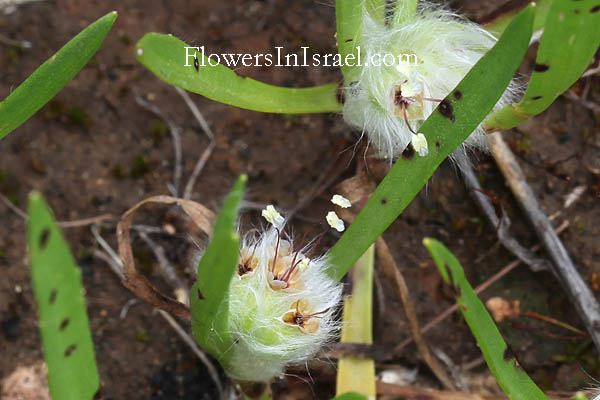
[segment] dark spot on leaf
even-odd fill
[[[600,5],[596,5],[598,6],[594,6],[591,10],[590,8],[590,13],[595,13],[599,11],[600,11]]]
[[[532,97],[533,100],[538,100],[542,98],[543,97],[539,95],[537,96]]]
[[[579,14],[580,12],[580,10],[575,9],[574,12],[575,14]]]
[[[462,92],[458,90],[456,90],[453,94],[453,95],[456,100],[460,100],[462,97]]]
[[[346,43],[351,42],[354,40],[352,39],[349,39],[345,40]]]
[[[438,150],[441,146],[440,142],[438,141],[436,141],[435,144],[436,148],[438,148]]]
[[[64,354],[66,358],[67,357],[68,357],[76,350],[77,346],[74,344],[72,344],[66,349]]]
[[[504,360],[508,360],[512,359],[516,360],[516,356],[512,349],[507,344],[507,346],[503,354],[503,358]]]
[[[387,204],[387,200],[388,199],[384,198],[382,199],[381,200],[381,204],[383,205]]]
[[[415,152],[414,147],[409,142],[409,144],[403,152],[402,155],[403,158],[407,160],[410,160],[414,158]]]
[[[202,293],[198,287],[197,289],[197,295],[199,300],[203,300],[204,298],[203,294]]]
[[[194,59],[194,66],[197,72],[198,70],[199,72],[199,62],[197,56],[195,56]]]
[[[50,305],[54,304],[55,301],[57,296],[57,290],[55,289],[53,289],[49,297],[49,303]]]
[[[40,235],[39,240],[39,246],[42,250],[46,247],[50,234],[50,230],[47,228],[45,228]]]
[[[70,321],[70,319],[68,318],[64,318],[66,319],[63,319],[59,327],[60,331],[62,331],[69,325]]]
[[[539,72],[543,72],[547,71],[550,67],[549,65],[543,64],[535,64],[534,69],[534,71]]]
[[[455,122],[455,117],[453,113],[453,107],[451,103],[446,99],[445,99],[439,104],[438,108],[439,112],[445,117],[449,119],[451,122]]]
[[[464,311],[468,311],[468,307],[467,306],[463,304],[462,306],[461,304],[461,306]]]

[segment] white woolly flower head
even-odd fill
[[[313,357],[323,345],[335,337],[339,326],[335,319],[336,309],[340,301],[342,290],[341,284],[326,274],[327,262],[325,257],[311,257],[307,248],[296,248],[292,238],[274,224],[278,221],[273,217],[273,226],[257,234],[245,236],[241,246],[238,268],[231,281],[229,301],[229,328],[233,340],[232,357],[226,371],[236,380],[264,382],[283,373],[286,365],[301,363]],[[264,218],[271,219],[272,211]]]
[[[436,5],[420,2],[417,13],[400,22],[392,21],[388,27],[371,18],[368,14],[364,14],[361,42],[361,73],[357,82],[350,82],[346,90],[344,106],[344,118],[346,122],[366,133],[378,152],[379,157],[393,159],[398,158],[411,142],[419,147],[418,155],[426,156],[428,152],[426,141],[417,134],[419,128],[437,106],[464,77],[475,64],[496,43],[496,38],[480,26]],[[469,147],[486,148],[485,132],[480,125],[470,136],[464,144]],[[517,84],[513,82],[495,106],[495,110],[511,103],[519,91]],[[397,2],[398,6],[402,7],[403,2]]]

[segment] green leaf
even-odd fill
[[[113,11],[93,23],[77,35],[35,71],[0,104],[0,139],[21,125],[57,94],[87,63],[93,55],[97,52],[117,17],[117,13]]]
[[[337,396],[330,400],[367,400],[367,397],[364,396],[360,394],[352,392],[348,392],[341,395]]]
[[[513,400],[547,400],[546,396],[520,367],[504,341],[495,323],[465,277],[464,272],[459,262],[449,250],[441,243],[434,239],[426,238],[423,242],[432,256],[445,282],[452,285],[457,294],[457,303],[483,354],[490,370],[505,393]]]
[[[350,273],[352,277],[352,293],[344,298],[343,318],[341,343],[353,343],[372,344],[372,319],[373,275],[375,251],[374,244],[368,248],[366,253],[361,256],[354,266]],[[338,363],[338,367],[336,383],[336,393],[356,392],[371,398],[376,398],[375,375],[375,364],[373,359],[352,357],[342,357]]]
[[[335,279],[341,279],[352,265],[400,214],[426,183],[442,161],[463,142],[485,117],[496,103],[511,80],[525,54],[532,31],[533,11],[529,6],[515,18],[494,47],[481,59],[424,123],[419,131],[426,136],[430,153],[424,157],[414,155],[398,159],[393,167],[378,187],[356,218],[330,252],[331,274]]]
[[[233,346],[228,327],[228,302],[230,282],[238,263],[240,239],[236,229],[238,208],[242,198],[247,176],[242,174],[238,179],[228,197],[217,219],[212,238],[198,265],[198,277],[190,292],[190,303],[193,333],[196,340],[202,348],[217,358],[226,366],[228,357],[227,351]]]
[[[364,8],[364,4],[362,0],[336,0],[335,4],[337,36],[338,52],[342,61],[349,61],[342,63],[341,69],[345,82],[348,84],[353,81],[357,81],[362,69],[356,65],[352,65],[358,63],[358,50],[357,48],[360,44],[360,39],[362,31],[362,21]]]
[[[85,304],[80,272],[71,253],[44,200],[40,194],[34,192],[29,197],[29,209],[28,236],[34,294],[37,303],[44,356],[48,367],[48,380],[52,398],[64,400],[91,400],[99,387],[99,379],[94,356],[94,351]]]
[[[484,126],[487,131],[506,130],[516,126],[533,116],[540,113],[553,103],[555,99],[577,81],[586,69],[600,45],[600,3],[596,0],[584,0],[580,1],[554,1],[547,17],[543,35],[541,39],[534,68],[525,95],[519,103],[507,106],[497,112],[485,121]]]
[[[500,35],[514,18],[528,3],[519,3],[509,2],[502,6],[488,19],[482,22],[483,27],[490,32],[496,35]],[[551,6],[552,6],[553,0],[536,0],[534,23],[533,24],[533,30],[535,31],[544,27],[545,21]],[[517,7],[513,6],[517,3]]]
[[[333,83],[309,88],[287,88],[266,84],[240,75],[221,64],[210,66],[217,60],[208,58],[210,52],[202,53],[174,36],[148,32],[136,45],[137,59],[159,78],[167,83],[204,96],[215,101],[250,110],[273,113],[286,113],[290,114],[307,113],[340,112],[341,106],[337,98],[337,84]],[[274,66],[277,62],[277,55],[273,53],[272,62]],[[195,68],[194,56],[198,59],[198,69]],[[261,58],[260,63],[265,64],[266,60]],[[255,61],[246,59],[247,64]],[[236,53],[231,55],[237,57]]]

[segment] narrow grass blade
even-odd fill
[[[240,75],[222,64],[215,65],[217,59],[208,57],[210,53],[203,55],[201,51],[197,51],[189,45],[174,36],[148,32],[136,45],[137,59],[156,76],[167,83],[204,96],[215,101],[250,110],[273,113],[285,113],[289,114],[310,113],[339,112],[342,107],[337,98],[337,84],[333,83],[309,88],[288,88],[266,84]],[[255,59],[237,59],[238,54],[229,54],[232,58],[219,56],[232,67],[234,60],[238,67],[243,67],[242,62],[248,64],[255,63]],[[277,55],[272,54],[271,65],[277,65]],[[263,65],[267,64],[266,59],[262,58],[258,61]]]
[[[345,275],[352,265],[398,216],[418,193],[443,160],[463,142],[485,117],[496,103],[511,80],[525,54],[532,31],[533,12],[532,7],[528,7],[515,18],[494,47],[478,62],[446,99],[445,98],[422,126],[420,130],[427,138],[429,153],[426,157],[410,154],[399,159],[378,187],[364,207],[330,252],[331,274],[335,279],[341,279]]]
[[[484,28],[495,35],[500,35],[514,18],[528,3],[527,1],[521,1],[518,5],[514,2],[509,2],[499,8],[485,20],[481,22]],[[533,25],[533,30],[535,31],[544,27],[546,18],[554,0],[536,0],[535,15]]]
[[[341,343],[353,343],[372,344],[372,320],[373,274],[375,251],[373,245],[368,248],[366,253],[361,256],[351,271],[352,279],[352,292],[344,301],[342,334]],[[344,357],[339,360],[336,385],[336,394],[342,394],[348,392],[360,393],[370,399],[375,399],[376,394],[375,379],[375,364],[373,360],[353,357]]]
[[[117,18],[117,12],[111,12],[94,22],[76,36],[36,70],[0,104],[0,139],[21,125],[50,100],[82,69],[97,51]]]
[[[195,338],[202,348],[226,364],[227,360],[226,354],[232,343],[228,328],[228,299],[230,282],[238,262],[239,248],[239,236],[236,229],[238,211],[247,179],[247,175],[242,175],[238,179],[226,200],[216,222],[211,240],[198,265],[198,277],[190,292],[190,303],[193,333]]]
[[[499,384],[510,399],[517,400],[548,400],[545,395],[521,368],[504,341],[500,332],[483,304],[479,299],[466,278],[461,265],[451,252],[441,243],[434,239],[426,238],[423,242],[432,256],[445,282],[452,285],[456,293],[459,308],[477,341],[478,345],[482,352],[489,368]]]
[[[29,208],[28,237],[33,287],[38,310],[44,356],[48,367],[48,383],[53,399],[70,400],[92,400],[99,387],[99,379],[94,354],[94,349],[85,304],[80,271],[77,267],[69,249],[46,204],[40,194],[32,193],[29,198]]]
[[[542,112],[553,103],[555,99],[577,81],[586,69],[598,49],[600,42],[600,2],[596,0],[583,0],[579,1],[554,1],[547,17],[535,64],[526,93],[520,103],[507,106],[497,112],[485,121],[484,126],[488,132],[513,128],[533,116]]]

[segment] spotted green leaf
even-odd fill
[[[99,378],[95,361],[93,344],[85,304],[80,271],[50,211],[41,195],[34,192],[29,197],[29,208],[28,237],[33,287],[37,305],[44,357],[48,366],[48,380],[52,398],[63,400],[91,400],[99,388]]]
[[[467,280],[461,265],[451,252],[441,243],[434,239],[426,238],[423,242],[432,256],[445,282],[452,285],[457,295],[457,302],[460,310],[473,334],[490,370],[505,393],[513,400],[547,400],[546,396],[520,367],[504,341],[501,334],[493,320]]]
[[[118,13],[112,12],[94,22],[76,36],[36,70],[4,100],[0,104],[0,139],[21,125],[57,94],[87,63],[98,50],[116,19]]]
[[[148,32],[136,45],[137,59],[159,78],[167,83],[204,96],[215,101],[250,110],[273,113],[285,113],[289,114],[335,112],[342,110],[337,97],[337,84],[333,83],[309,88],[288,88],[266,84],[251,78],[243,77],[222,64],[214,65],[216,61],[213,57],[209,60],[209,51],[204,55],[187,44],[174,36]],[[241,68],[243,62],[249,65],[255,60],[240,60],[235,63]],[[272,54],[272,65],[277,63],[276,54]],[[238,58],[236,54],[231,54],[234,61]],[[261,64],[267,63],[265,59],[260,59]],[[198,61],[195,68],[195,56]],[[226,61],[224,57],[220,61]]]
[[[227,365],[227,350],[231,348],[232,342],[228,328],[228,299],[230,282],[237,266],[240,240],[236,229],[238,209],[247,179],[246,175],[241,175],[238,179],[226,200],[216,222],[212,238],[201,259],[198,266],[198,278],[190,293],[190,300],[193,334],[198,343],[207,351],[219,359],[222,364]]]
[[[532,7],[527,7],[514,19],[495,45],[471,70],[453,91],[440,104],[419,130],[425,135],[428,143],[429,154],[423,157],[413,154],[400,158],[380,184],[356,218],[330,252],[331,275],[340,280],[354,263],[400,214],[426,183],[442,161],[462,143],[487,115],[506,89],[525,54],[532,31],[533,13]]]
[[[533,116],[540,113],[553,103],[555,99],[577,81],[586,69],[598,49],[600,42],[600,0],[582,0],[580,1],[554,1],[545,22],[544,32],[540,42],[535,65],[525,95],[519,103],[507,106],[492,115],[485,121],[484,126],[488,131],[505,130],[516,126]]]

